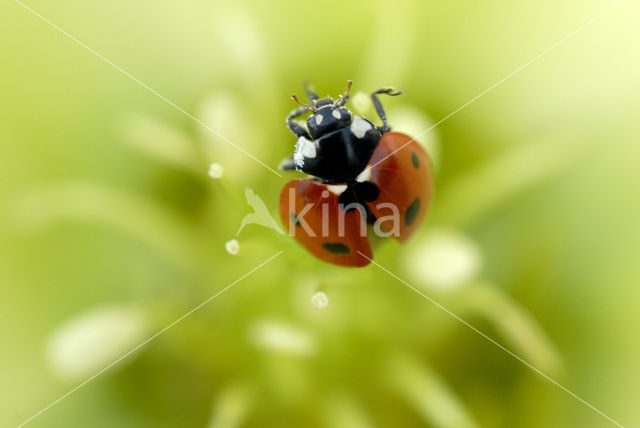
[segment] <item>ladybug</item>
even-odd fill
[[[429,159],[422,147],[409,136],[399,132],[391,132],[383,106],[378,98],[380,94],[395,96],[401,94],[392,88],[380,88],[370,95],[383,126],[377,126],[367,119],[353,114],[346,106],[352,84],[349,80],[347,90],[337,100],[327,97],[322,99],[306,84],[305,89],[310,104],[304,104],[293,94],[292,99],[300,105],[286,117],[288,129],[298,138],[293,156],[283,161],[280,169],[300,171],[312,177],[289,181],[282,190],[279,205],[282,222],[299,243],[320,260],[341,266],[360,267],[368,265],[373,257],[369,237],[373,233],[379,236],[393,236],[403,243],[416,232],[428,208],[433,189]],[[294,119],[310,112],[305,124]]]

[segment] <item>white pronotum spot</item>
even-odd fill
[[[341,114],[339,110],[334,110],[332,113],[332,114],[336,119],[340,119],[341,118]]]
[[[295,165],[300,168],[304,165],[304,158],[316,158],[316,151],[315,144],[311,141],[304,137],[300,137],[296,145],[295,151],[293,156]]]
[[[356,181],[359,182],[364,182],[369,180],[371,175],[371,166],[367,165],[363,171],[357,176]]]
[[[323,120],[323,116],[319,114],[315,115],[316,124],[319,125],[321,124]]]
[[[372,124],[367,121],[361,117],[356,115],[352,121],[350,129],[353,134],[359,139],[363,138],[366,133],[369,129],[372,129]]]
[[[347,188],[347,185],[345,184],[343,185],[326,185],[327,190],[337,195],[341,195]]]

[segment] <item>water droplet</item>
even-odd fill
[[[237,240],[235,239],[229,240],[231,241],[226,242],[225,247],[227,252],[232,255],[237,255],[239,251],[239,244]]]
[[[312,295],[311,299],[311,303],[314,308],[318,309],[322,309],[326,307],[329,303],[329,300],[327,295],[323,292],[317,292]]]

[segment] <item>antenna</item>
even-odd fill
[[[347,89],[344,94],[341,94],[337,103],[339,106],[343,106],[346,102],[348,100],[352,85],[352,81],[348,79],[347,84]]]
[[[298,97],[294,94],[291,97],[291,99],[301,106],[313,112],[315,112],[315,107],[311,106],[300,101]]]

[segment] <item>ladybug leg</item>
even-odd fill
[[[300,107],[290,112],[286,119],[286,122],[289,129],[296,137],[304,137],[310,139],[310,136],[306,128],[302,125],[294,120],[295,118],[300,116],[308,112],[310,108],[304,107]]]
[[[290,170],[294,170],[295,168],[295,164],[293,158],[286,158],[280,163],[279,168],[284,171]]]
[[[391,130],[388,124],[386,114],[384,109],[380,101],[377,96],[379,94],[386,94],[391,96],[395,96],[399,95],[403,93],[403,91],[395,91],[395,89],[390,87],[384,87],[386,88],[381,88],[373,92],[371,95],[372,100],[377,113],[383,122],[383,126],[380,130],[383,134]]]

